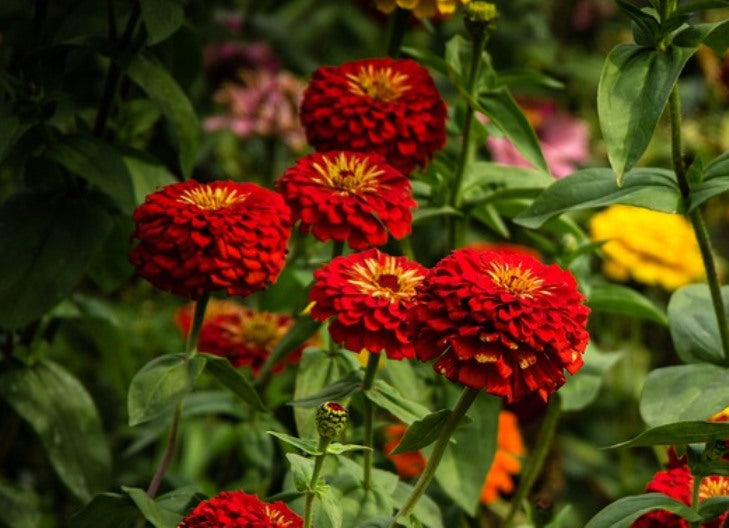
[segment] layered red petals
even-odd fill
[[[446,107],[426,69],[414,61],[379,58],[354,61],[335,67],[321,67],[314,72],[310,83],[304,93],[300,115],[309,142],[317,151],[344,150],[379,153],[386,158],[389,163],[407,175],[417,166],[425,166],[435,152],[445,144]]]
[[[337,258],[315,272],[315,281],[310,293],[310,299],[314,304],[311,314],[314,319],[322,321],[332,318],[329,327],[331,338],[349,350],[359,352],[364,349],[372,353],[384,351],[390,359],[414,358],[414,349],[407,332],[407,314],[413,305],[416,287],[427,273],[424,267],[403,257],[394,257],[372,249],[367,251]]]
[[[265,503],[256,496],[239,491],[222,492],[215,497],[201,502],[179,523],[178,528],[301,528],[304,521],[287,507],[283,502]]]
[[[412,328],[417,357],[423,361],[436,360],[433,368],[453,381],[500,396],[511,402],[535,394],[544,400],[565,382],[564,369],[573,374],[583,365],[582,356],[589,340],[585,328],[589,311],[572,275],[555,265],[544,265],[531,255],[515,250],[490,250],[460,249],[441,260],[432,270],[419,288],[416,305],[412,313]]]
[[[289,168],[277,182],[277,188],[293,211],[294,220],[300,220],[300,230],[305,233],[311,232],[321,241],[332,240],[346,242],[355,250],[386,244],[389,232],[397,240],[411,233],[412,215],[410,210],[418,205],[413,198],[409,180],[377,154],[365,154],[341,151],[312,154],[299,159],[294,167]]]
[[[160,289],[189,298],[198,298],[207,292],[224,289],[231,295],[246,295],[265,288],[276,279],[284,264],[287,244],[291,229],[290,210],[279,194],[250,183],[218,182],[202,184],[192,180],[166,186],[147,197],[145,202],[136,209],[133,216],[136,227],[133,238],[139,242],[130,253],[130,259],[139,274]]]

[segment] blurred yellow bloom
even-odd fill
[[[396,7],[411,10],[416,17],[421,18],[427,18],[435,16],[436,14],[443,15],[449,15],[453,13],[459,5],[468,3],[471,0],[375,0],[377,9],[386,13],[392,12]]]
[[[605,258],[602,271],[610,278],[621,281],[626,281],[631,278],[646,285],[659,285],[668,290],[673,290],[689,283],[701,280],[704,275],[704,270],[700,251],[690,224],[683,216],[659,212],[631,206],[614,205],[591,217],[590,224],[591,238],[595,241],[608,241],[602,247]]]

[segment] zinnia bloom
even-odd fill
[[[256,376],[263,364],[281,339],[294,324],[294,319],[288,315],[252,310],[232,301],[211,299],[207,307],[198,342],[198,351],[225,357],[236,367],[249,367]],[[185,338],[191,328],[194,307],[192,303],[179,308],[175,315],[175,322]],[[299,361],[303,349],[308,343],[304,343],[286,357],[288,362],[295,363]],[[283,363],[276,366],[277,371],[285,368]]]
[[[280,501],[272,503],[266,503],[262,501],[255,495],[250,495],[242,491],[224,492],[219,493],[216,497],[201,502],[179,523],[178,528],[302,528],[303,520],[288,508],[286,504]]]
[[[337,67],[321,67],[313,73],[311,81],[304,94],[300,113],[308,141],[319,152],[342,150],[381,154],[392,165],[407,175],[418,165],[425,166],[435,152],[445,144],[446,107],[426,69],[413,60],[398,60],[387,58],[356,60]]]
[[[691,225],[683,216],[623,205],[613,205],[591,217],[590,225],[591,238],[596,241],[607,241],[602,247],[604,257],[603,270],[606,276],[619,281],[635,280],[646,285],[659,285],[668,290],[673,290],[689,283],[701,280],[704,274],[703,264],[700,251]]]
[[[301,219],[300,230],[305,233],[311,232],[321,241],[334,240],[347,242],[354,250],[386,244],[389,232],[398,240],[412,231],[412,215],[410,209],[417,206],[412,196],[410,181],[378,155],[339,151],[321,154],[316,153],[300,158],[294,166],[288,169],[276,183],[277,188],[292,209],[294,220]]]
[[[444,16],[452,14],[460,4],[466,4],[471,0],[375,0],[375,4],[380,11],[387,13],[391,12],[398,7],[412,11],[415,16],[419,18],[429,18],[438,15]]]
[[[417,478],[423,471],[427,462],[421,451],[415,451],[406,453],[390,454],[397,446],[406,432],[407,428],[404,424],[393,424],[385,427],[385,435],[386,441],[383,447],[384,453],[394,466],[399,476],[406,479]]]
[[[690,507],[694,479],[687,465],[683,465],[657,472],[646,487],[646,492],[657,492],[662,493]],[[645,514],[632,523],[631,528],[689,528],[689,523],[678,515],[665,510],[658,510]],[[703,478],[699,487],[699,502],[709,498],[729,495],[729,477],[714,475]],[[704,528],[718,528],[729,513],[725,513],[720,516],[706,523],[700,525]]]
[[[502,494],[508,495],[514,492],[515,487],[513,477],[521,471],[521,459],[525,454],[525,449],[521,433],[518,426],[517,416],[509,411],[501,411],[499,414],[497,446],[493,462],[482,488],[480,500],[482,504],[491,504]]]
[[[224,114],[208,118],[204,123],[205,130],[212,131],[228,129],[241,138],[253,136],[278,137],[294,150],[301,150],[306,144],[304,131],[299,122],[298,109],[305,84],[287,72],[273,72],[263,69],[259,70],[243,70],[238,73],[238,82],[226,82],[214,95],[215,101],[225,108]]]
[[[379,353],[384,350],[389,359],[413,358],[415,353],[407,332],[407,313],[413,305],[416,288],[427,272],[424,267],[404,257],[396,257],[385,254],[375,249],[336,258],[314,273],[315,281],[310,292],[310,300],[315,303],[311,312],[312,318],[321,321],[333,318],[329,325],[329,332],[333,340],[351,351],[358,352],[365,349],[372,353]]]
[[[284,264],[290,230],[290,210],[279,194],[262,188],[254,184],[222,181],[205,184],[194,181],[187,181],[166,186],[147,196],[146,201],[135,210],[133,217],[136,227],[132,238],[139,241],[129,255],[139,274],[160,289],[189,298],[198,298],[207,292],[224,289],[230,294],[244,296],[265,288],[277,278]]]
[[[564,368],[573,375],[583,364],[582,356],[589,338],[585,328],[589,311],[571,273],[553,265],[545,265],[527,253],[511,250],[477,250],[466,248],[455,251],[436,264],[418,289],[416,305],[412,312],[413,336],[417,358],[423,361],[435,360],[434,369],[453,381],[500,396],[511,402],[536,393],[543,401],[565,382]]]
[[[549,169],[554,177],[561,178],[572,173],[589,159],[589,130],[586,122],[556,110],[553,104],[525,105],[525,112],[535,130]],[[524,167],[531,167],[530,163],[522,156],[510,140],[504,137],[490,136],[487,140],[487,147],[491,153],[494,161],[508,165]]]

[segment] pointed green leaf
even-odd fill
[[[317,407],[328,401],[336,401],[344,399],[361,387],[363,376],[361,371],[357,370],[351,372],[341,379],[329,385],[320,391],[304,398],[291,402],[291,406],[304,407]]]
[[[301,439],[284,433],[273,431],[266,431],[266,433],[279,439],[285,443],[294,447],[310,455],[318,455],[322,453],[318,446],[318,441],[313,439]]]
[[[358,451],[367,450],[371,452],[372,448],[363,445],[351,444],[343,444],[336,442],[331,442],[327,448],[326,452],[332,454],[338,455],[347,452],[354,451]]]
[[[723,440],[729,438],[729,423],[712,423],[701,421],[686,421],[653,427],[647,430],[630,440],[609,446],[611,448],[680,444],[701,443],[716,440]]]
[[[287,453],[286,456],[290,464],[295,487],[299,491],[305,491],[309,489],[310,484],[313,473],[314,464],[314,460],[292,453]]]
[[[147,44],[152,45],[164,40],[175,32],[184,22],[185,16],[183,8],[181,4],[178,0],[140,0],[141,14],[147,33]]]
[[[726,152],[710,162],[704,169],[702,181],[697,185],[691,189],[691,193],[689,199],[689,211],[694,210],[711,198],[729,190],[729,152]]]
[[[390,454],[406,453],[416,451],[429,445],[435,441],[450,415],[451,411],[447,409],[443,409],[431,413],[419,420],[414,421],[408,428],[397,446]]]
[[[620,499],[607,506],[588,522],[585,528],[629,528],[633,522],[641,516],[652,511],[665,510],[676,514],[691,522],[701,521],[700,515],[685,505],[661,493],[647,493],[642,495],[626,497]]]
[[[115,493],[103,493],[97,495],[77,513],[72,517],[69,523],[69,528],[131,528],[136,524],[139,515],[138,510],[128,496]]]
[[[410,424],[417,420],[421,419],[429,414],[429,410],[425,407],[404,397],[393,387],[382,379],[376,379],[373,385],[373,388],[365,392],[365,396],[378,406],[390,412],[406,424]]]
[[[724,361],[719,331],[709,289],[706,284],[692,284],[676,290],[671,297],[668,306],[669,329],[676,351],[681,359],[686,363],[707,362],[722,364]],[[722,286],[721,291],[725,309],[729,310],[729,286]]]
[[[668,319],[665,313],[656,306],[647,298],[635,290],[624,286],[606,283],[599,283],[591,286],[587,305],[593,310],[626,315],[641,319],[653,321],[664,326],[668,326]]]
[[[584,366],[575,375],[571,377],[565,385],[558,390],[562,401],[562,410],[566,412],[581,410],[590,405],[597,397],[606,372],[624,355],[620,352],[607,353],[599,352],[591,342],[583,356]]]
[[[176,528],[182,519],[183,515],[165,509],[160,506],[151,498],[147,494],[143,489],[122,486],[122,488],[129,496],[135,504],[146,520],[150,522],[156,528]]]
[[[259,395],[249,380],[236,369],[232,365],[226,358],[210,354],[198,354],[205,359],[205,370],[219,382],[246,403],[256,410],[266,412],[267,410]]]

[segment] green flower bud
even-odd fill
[[[326,402],[318,408],[316,416],[316,423],[318,432],[321,438],[331,440],[338,437],[346,427],[348,418],[348,412],[341,404],[334,402]]]
[[[463,10],[464,16],[464,23],[471,36],[475,39],[481,38],[487,32],[494,29],[496,20],[498,17],[498,12],[496,6],[490,2],[476,0],[470,2],[464,6]]]

